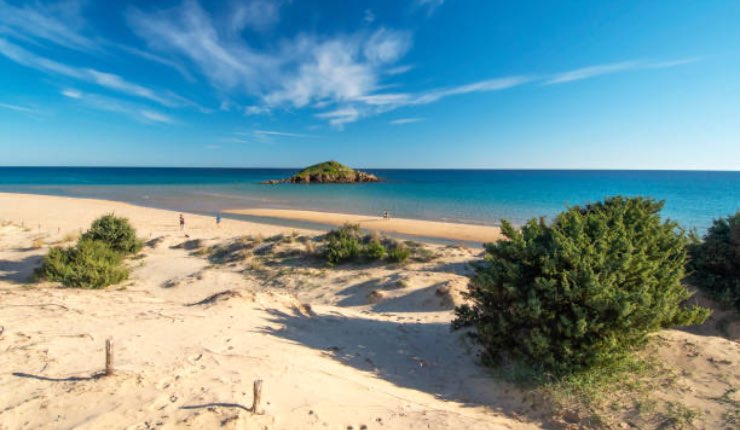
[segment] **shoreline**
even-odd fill
[[[240,215],[275,219],[307,222],[339,226],[346,223],[357,224],[364,229],[375,232],[408,235],[429,238],[485,243],[495,241],[501,238],[500,227],[489,226],[403,218],[394,218],[384,219],[378,216],[374,216],[302,210],[258,208],[260,209],[228,209],[223,211],[224,214]]]
[[[253,229],[269,231],[277,231],[286,229],[317,232],[323,229],[317,226],[296,226],[290,222],[305,222],[329,227],[341,225],[348,222],[359,224],[364,229],[382,233],[412,236],[420,239],[454,241],[464,242],[470,244],[479,244],[498,240],[501,236],[499,227],[475,224],[456,223],[405,218],[393,218],[386,220],[374,216],[303,210],[259,208],[260,209],[229,209],[221,211],[222,215],[232,215],[269,218],[273,223],[257,219],[249,220],[224,217],[220,228],[225,230],[240,225]],[[29,226],[57,224],[53,227],[68,229],[76,226],[64,226],[65,223],[53,218],[53,204],[73,205],[77,201],[88,202],[107,211],[137,212],[133,208],[139,208],[149,211],[154,211],[163,216],[167,212],[173,220],[173,227],[178,213],[185,213],[195,223],[188,223],[189,228],[215,228],[215,214],[206,214],[192,211],[171,209],[116,200],[29,193],[0,192],[0,216],[7,212],[21,214],[26,218]],[[20,210],[19,207],[38,206],[38,215],[28,217],[29,210]],[[86,215],[83,210],[80,216],[91,221],[95,217]]]

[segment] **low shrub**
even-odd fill
[[[402,263],[406,261],[410,257],[411,253],[411,249],[403,243],[395,241],[391,245],[388,249],[388,260],[395,263]]]
[[[365,257],[369,260],[381,260],[385,258],[387,254],[386,248],[378,237],[374,237],[364,246],[364,253]]]
[[[363,252],[363,246],[361,242],[361,232],[358,224],[345,224],[338,229],[330,231],[325,237],[326,245],[325,254],[327,261],[331,264],[338,264],[354,260],[361,256]]]
[[[45,257],[42,265],[36,272],[36,276],[41,279],[60,282],[67,287],[82,288],[102,288],[125,280],[128,276],[128,270],[122,265],[123,255],[110,247],[106,242],[87,239],[81,239],[76,246],[68,248],[53,247]]]
[[[691,283],[705,291],[714,298],[726,304],[733,306],[740,312],[740,211],[733,215],[715,220],[702,241],[696,240],[689,246],[690,261],[688,265]]]
[[[543,220],[531,220],[518,231],[508,222],[502,222],[502,232],[506,239],[486,246],[485,263],[478,266],[469,286],[468,297],[472,303],[457,308],[453,328],[474,327],[473,337],[481,346],[488,362],[496,362],[504,352],[537,368],[563,374],[617,362],[631,350],[643,345],[648,334],[665,327],[700,323],[709,316],[708,309],[682,306],[691,295],[681,283],[686,259],[686,237],[675,222],[660,220],[661,203],[650,199],[614,197],[595,204],[571,207],[562,213],[548,226]]]
[[[88,240],[101,241],[106,243],[114,250],[126,254],[132,254],[137,252],[142,248],[143,244],[136,236],[136,232],[127,219],[122,217],[118,217],[113,214],[107,214],[95,220],[88,231],[82,235],[82,240]]]

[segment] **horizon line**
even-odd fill
[[[467,171],[612,171],[653,172],[717,172],[740,173],[740,169],[735,170],[725,169],[690,168],[603,168],[596,167],[582,168],[575,167],[553,168],[547,167],[543,168],[531,167],[351,167],[356,170],[400,170]],[[306,166],[299,167],[291,166],[284,167],[276,166],[271,167],[249,166],[236,167],[232,166],[159,166],[133,165],[129,166],[99,165],[0,165],[0,169],[13,168],[75,168],[86,169],[90,168],[115,169],[190,169],[213,170],[221,169],[242,170],[251,170],[258,169],[273,170],[302,169]]]

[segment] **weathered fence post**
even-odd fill
[[[111,339],[107,339],[105,342],[105,376],[109,376],[113,374],[113,352],[112,348],[113,348]]]
[[[255,380],[253,387],[253,403],[251,411],[256,414],[262,414],[263,412],[260,407],[261,398],[262,380]]]

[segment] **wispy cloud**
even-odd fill
[[[611,63],[592,66],[577,69],[557,74],[551,77],[544,82],[545,85],[562,84],[596,77],[611,74],[635,70],[646,69],[657,69],[674,67],[691,63],[698,61],[698,58],[683,59],[666,61],[630,61]]]
[[[316,136],[310,135],[297,133],[277,131],[267,130],[255,130],[254,133],[255,135],[266,136],[294,137],[299,138],[310,138]]]
[[[80,16],[81,2],[72,0],[53,4],[45,4],[37,3],[14,6],[3,0],[0,0],[0,33],[18,39],[36,42],[50,43],[72,49],[83,51],[95,51],[99,49],[99,45],[91,39],[81,34],[82,20]]]
[[[389,121],[389,124],[394,125],[401,125],[415,123],[423,120],[423,118],[400,118]]]
[[[301,33],[294,38],[283,41],[271,50],[258,50],[226,29],[231,27],[218,24],[196,1],[190,0],[177,7],[150,13],[135,9],[127,16],[132,28],[152,49],[187,59],[221,92],[241,91],[261,102],[246,108],[245,113],[250,115],[269,112],[281,108],[302,108],[316,104],[336,104],[368,95],[377,90],[382,76],[407,52],[411,45],[411,33],[383,28],[373,31],[322,37]]]
[[[522,85],[531,81],[530,77],[523,76],[508,77],[484,80],[463,85],[437,89],[416,93],[380,93],[361,96],[351,100],[339,107],[330,111],[317,114],[317,117],[328,120],[331,125],[337,128],[341,128],[345,125],[365,117],[387,112],[409,106],[416,106],[434,103],[442,99],[452,96],[484,92],[500,91]]]
[[[83,92],[76,89],[67,88],[62,90],[61,94],[66,97],[80,102],[93,109],[123,114],[139,121],[146,123],[152,123],[171,124],[176,123],[174,119],[167,115],[136,104],[113,98],[97,94],[92,94]]]
[[[348,106],[315,115],[319,118],[328,120],[331,125],[341,129],[346,124],[357,121],[363,114],[356,108],[352,106]]]
[[[131,96],[143,98],[170,107],[192,105],[190,101],[173,93],[167,92],[159,93],[153,90],[126,80],[118,75],[89,68],[79,68],[57,62],[30,52],[19,46],[0,38],[0,54],[19,64],[27,67],[93,84]]]
[[[444,4],[445,0],[416,0],[416,3],[419,7],[426,8],[428,15],[431,15],[436,9]]]
[[[0,108],[17,112],[34,115],[42,113],[41,111],[37,109],[32,107],[24,106],[13,104],[0,102]]]

